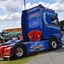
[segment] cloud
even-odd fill
[[[21,9],[21,5],[20,0],[9,0],[11,1],[7,1],[9,2],[5,4],[7,5],[4,6],[6,6],[6,10],[8,11],[5,12],[9,13],[13,13],[17,12],[20,7]],[[11,5],[10,6],[10,4],[11,4]]]
[[[8,21],[18,21],[19,20],[21,16],[20,13],[16,13],[12,14],[9,14],[11,15],[7,14],[3,16],[0,16],[0,21],[5,21],[3,20]]]
[[[64,3],[60,4],[62,3],[56,2],[54,3],[49,5],[49,8],[51,8],[57,11],[58,13],[59,11],[59,13],[64,11]]]
[[[0,12],[2,13],[0,14],[0,21],[18,21],[20,17],[20,12],[17,11],[21,10],[21,8],[22,6],[21,6],[22,1],[19,0],[0,0]],[[3,12],[6,13],[3,15]],[[2,12],[2,11],[4,11]]]
[[[8,1],[6,0],[0,0],[1,1]]]
[[[21,18],[21,12],[24,8],[23,5],[22,0],[0,0],[0,13],[1,11],[0,17],[0,21],[19,21]],[[64,14],[64,3],[60,3],[63,2],[63,0],[56,0],[56,2],[51,4],[49,3],[41,2],[41,1],[38,3],[31,4],[30,2],[26,4],[26,9],[28,9],[38,5],[38,4],[42,4],[44,7],[49,8],[54,10],[58,13],[60,21],[61,20],[63,20]],[[60,1],[61,1],[62,2],[60,2]],[[61,15],[63,16],[60,16]]]
[[[54,1],[63,3],[64,1],[64,0],[56,0]]]

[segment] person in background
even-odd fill
[[[14,35],[12,40],[17,40],[19,39],[15,36]]]
[[[21,35],[19,35],[19,39],[22,40],[23,40],[23,36]]]

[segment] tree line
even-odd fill
[[[64,20],[62,20],[59,22],[60,26],[63,26],[64,24]]]
[[[59,23],[61,31],[64,31],[64,27],[63,29],[64,25],[64,20],[60,21]]]

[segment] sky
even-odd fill
[[[0,31],[11,28],[16,28],[21,27],[21,20],[22,10],[24,10],[24,5],[23,7],[24,0],[0,0]],[[28,9],[38,5],[39,4],[41,4],[47,8],[49,8],[55,10],[56,13],[58,13],[58,17],[60,21],[64,19],[64,0],[26,0],[26,9]]]

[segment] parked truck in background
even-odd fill
[[[8,59],[15,58],[20,58],[24,56],[33,52],[36,52],[44,50],[50,50],[48,49],[52,50],[59,49],[57,48],[62,47],[61,36],[61,34],[59,24],[57,12],[56,14],[55,11],[51,9],[48,9],[43,6],[41,4],[37,6],[27,10],[22,11],[22,17],[21,21],[23,22],[21,22],[22,28],[23,40],[12,40],[7,42],[0,46],[0,59],[2,59],[2,60],[6,58]]]

